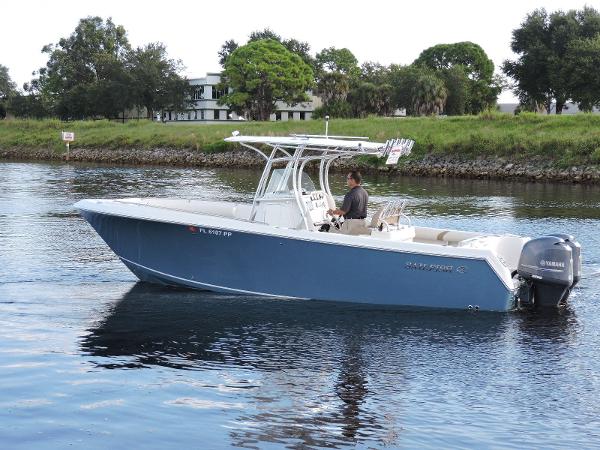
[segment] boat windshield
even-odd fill
[[[288,173],[286,176],[286,169],[275,169],[272,173],[265,193],[286,193],[293,192],[292,180]],[[301,187],[303,191],[310,192],[316,190],[315,186],[310,176],[303,172],[301,179]],[[288,179],[284,180],[284,175]]]

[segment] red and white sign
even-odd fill
[[[75,136],[74,132],[62,132],[61,135],[63,141],[66,142],[72,142],[75,140]]]
[[[392,164],[396,164],[401,156],[403,155],[404,147],[401,145],[397,145],[392,147],[389,153],[386,163],[387,165]]]
[[[386,164],[396,164],[401,156],[406,156],[410,155],[411,151],[414,141],[407,139],[396,139],[387,142],[387,148],[389,149]]]

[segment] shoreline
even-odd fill
[[[600,184],[600,166],[586,166],[558,167],[547,160],[537,158],[524,162],[505,157],[479,157],[472,159],[451,155],[440,155],[430,154],[423,157],[408,159],[393,167],[378,165],[355,159],[351,161],[343,160],[335,162],[332,166],[332,171],[342,171],[356,168],[366,173],[464,179],[481,179],[573,183]],[[240,150],[224,152],[205,152],[188,149],[172,149],[166,148],[113,150],[76,148],[71,150],[69,161],[124,165],[148,165],[233,168],[262,168],[265,160],[252,151]],[[12,148],[0,150],[0,161],[66,161],[66,152],[52,149],[33,149]]]

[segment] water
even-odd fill
[[[438,448],[442,447],[513,448],[600,448],[600,277],[599,215],[600,191],[598,187],[446,180],[367,178],[373,208],[393,195],[409,198],[409,211],[415,224],[534,235],[560,231],[574,232],[584,247],[584,279],[571,297],[569,309],[557,314],[493,313],[400,309],[223,295],[140,285],[71,206],[82,198],[134,196],[178,196],[246,201],[260,175],[254,171],[111,167],[107,166],[0,163],[0,448],[212,448]],[[345,177],[335,176],[333,187],[340,201]]]

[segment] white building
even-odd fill
[[[517,103],[501,103],[497,105],[500,112],[513,114],[520,104]],[[563,115],[570,115],[577,114],[581,112],[576,104],[571,102],[567,102],[562,112]],[[600,114],[600,108],[595,107],[592,109],[592,113],[596,114]],[[556,108],[556,104],[554,102],[551,106],[551,113],[554,114]],[[546,114],[547,112],[545,108],[543,108],[538,112],[541,114]]]
[[[225,92],[217,88],[220,82],[220,73],[208,73],[205,77],[201,78],[189,79],[190,85],[195,87],[193,96],[194,104],[187,111],[179,112],[167,111],[163,113],[163,121],[167,122],[174,121],[213,122],[218,121],[244,120],[231,110],[225,105],[218,105],[217,101]],[[320,99],[308,92],[311,101],[291,106],[281,102],[276,102],[276,111],[269,119],[273,121],[278,120],[284,121],[291,120],[309,120],[315,108],[321,104]]]

